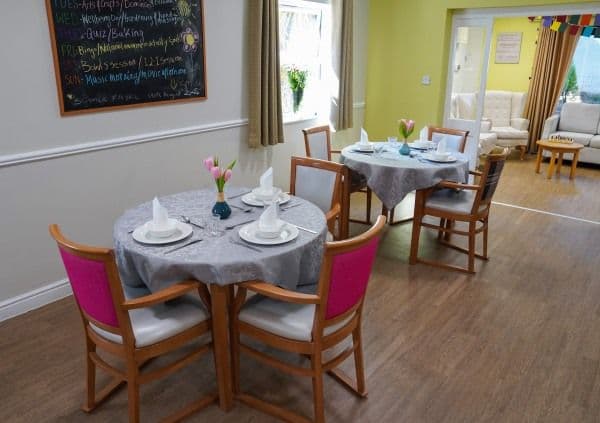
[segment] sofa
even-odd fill
[[[574,103],[565,103],[562,107],[560,113],[553,115],[546,120],[541,135],[541,139],[548,139],[553,136],[558,136],[572,139],[576,142],[584,145],[579,154],[579,162],[600,164],[600,104]]]
[[[522,117],[526,99],[526,93],[519,92],[489,90],[485,92],[484,100],[483,115],[480,134],[480,153],[485,154],[496,146],[518,148],[521,152],[521,159],[523,159],[527,148],[529,133],[529,120]],[[476,119],[477,93],[457,93],[452,96],[451,109],[451,117],[457,119]]]

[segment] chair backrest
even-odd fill
[[[123,302],[123,294],[114,258],[114,252],[110,249],[90,247],[74,243],[63,236],[58,225],[52,224],[49,228],[51,235],[57,243],[64,266],[77,303],[84,320],[88,320],[95,324],[99,324],[102,328],[117,330],[121,327],[115,301]]]
[[[486,163],[482,172],[481,178],[479,182],[480,188],[477,193],[473,206],[472,213],[475,214],[485,206],[489,206],[498,184],[505,162],[505,161],[510,149],[506,149],[500,154],[491,154],[487,156]]]
[[[306,153],[307,157],[331,161],[331,133],[328,125],[324,125],[305,129],[302,130],[304,137]]]
[[[356,237],[342,241],[327,243],[325,249],[325,253],[321,271],[319,294],[324,301],[323,316],[324,321],[333,319],[361,306],[366,291],[377,249],[381,232],[385,224],[386,218],[380,215],[375,224],[366,232]]]
[[[341,186],[344,169],[344,166],[338,163],[311,158],[291,157],[290,193],[307,200],[315,204],[325,213],[329,212],[336,204],[341,204]]]
[[[448,128],[428,126],[428,140],[438,143],[442,138],[446,138],[447,146],[447,150],[457,152],[464,153],[466,142],[469,132],[470,131],[465,131]]]

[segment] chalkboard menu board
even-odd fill
[[[46,0],[47,11],[52,41],[60,106],[62,115],[141,105],[177,101],[206,99],[205,55],[202,0]]]

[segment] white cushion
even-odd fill
[[[522,117],[527,96],[527,93],[521,92],[511,92],[511,113],[510,117],[513,118],[522,118]]]
[[[439,133],[432,133],[431,141],[438,143],[443,139],[447,140],[446,141],[446,150],[453,152],[460,152],[459,148],[463,138],[462,136],[449,134]]]
[[[432,208],[444,211],[452,212],[458,214],[471,214],[472,209],[475,198],[476,192],[472,190],[441,189],[433,192],[427,199],[425,205],[428,208]],[[482,205],[480,211],[484,210],[486,206]]]
[[[151,345],[171,337],[208,319],[209,316],[200,299],[195,296],[189,294],[182,297],[149,307],[132,310],[129,313],[135,340],[135,345],[139,348]],[[106,331],[90,323],[90,328],[99,335],[108,340],[117,343],[122,343],[121,336]],[[149,290],[138,288],[137,297],[150,294]],[[127,298],[135,298],[130,296],[126,293]],[[135,289],[129,289],[130,294]]]
[[[598,127],[600,124],[600,104],[571,103],[565,103],[562,107],[560,115],[559,128],[558,126],[559,131],[563,131],[584,133],[588,133],[593,135],[597,134]]]
[[[520,130],[514,128],[510,126],[500,127],[491,127],[491,131],[495,133],[499,139],[523,139],[521,138],[527,139],[529,135],[528,131]]]
[[[595,148],[599,148],[600,150],[600,135],[596,135],[592,137],[590,141],[589,146]]]
[[[311,202],[318,206],[326,214],[331,208],[334,191],[335,181],[337,175],[334,171],[306,166],[298,165],[296,169],[295,195]]]
[[[315,305],[311,304],[295,304],[276,300],[259,295],[255,295],[245,303],[239,315],[239,320],[266,331],[285,338],[302,341],[312,341],[312,330],[314,321]],[[328,327],[324,331],[324,335],[329,335],[344,326],[353,316],[353,314],[346,319],[339,323]]]
[[[559,131],[550,135],[552,136],[560,136],[560,137],[573,139],[575,143],[576,142],[585,145],[583,146],[588,146],[594,135],[592,134],[575,132],[563,131]]]
[[[510,122],[512,105],[512,93],[508,91],[486,91],[484,103],[484,115],[492,121],[492,125],[496,127],[503,127],[510,126]]]
[[[323,160],[328,160],[327,135],[325,131],[321,132],[318,132],[307,135],[310,152],[310,157]]]

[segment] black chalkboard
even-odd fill
[[[61,115],[103,110],[118,107],[127,107],[175,101],[201,100],[206,98],[205,54],[203,13],[202,0],[46,0],[47,10],[54,57]]]

